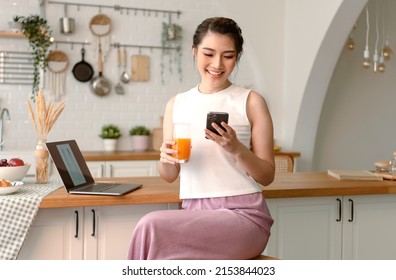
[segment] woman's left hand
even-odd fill
[[[205,136],[209,139],[213,141],[223,148],[226,151],[230,153],[235,153],[242,144],[241,143],[238,139],[235,130],[225,122],[220,123],[225,128],[223,129],[218,125],[215,122],[211,125],[218,131],[220,135],[218,135],[214,133],[208,129],[205,129]]]

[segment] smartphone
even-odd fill
[[[213,122],[220,126],[221,128],[225,130],[221,123],[222,122],[228,123],[229,115],[227,112],[209,112],[207,115],[206,128],[215,133],[218,135],[220,135],[214,127],[212,127],[212,124]]]

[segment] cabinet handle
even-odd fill
[[[350,209],[351,210],[350,213],[350,218],[348,220],[349,222],[353,222],[354,218],[354,201],[352,199],[348,199],[348,202],[349,200],[351,206]]]
[[[101,164],[101,169],[100,173],[101,171],[101,176],[102,178],[106,176],[105,175],[104,164]]]
[[[110,177],[113,177],[113,165],[110,165]]]
[[[92,231],[91,236],[95,236],[96,232],[95,233],[96,227],[96,219],[95,210],[93,209],[91,209],[93,221],[92,224],[93,228],[92,226]]]
[[[78,211],[75,211],[76,219],[75,235],[73,236],[76,238],[78,238],[79,230],[79,215]]]
[[[335,220],[338,222],[340,222],[342,218],[342,204],[340,199],[338,198],[337,197],[338,209],[338,218]]]

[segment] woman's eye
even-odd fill
[[[204,53],[205,56],[212,57],[214,55],[209,53]]]
[[[227,59],[233,59],[235,57],[233,56],[223,56]]]

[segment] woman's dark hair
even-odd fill
[[[215,17],[211,18],[206,18],[197,28],[193,37],[193,42],[192,47],[196,49],[201,42],[203,38],[209,31],[229,36],[233,39],[235,43],[235,47],[237,54],[237,59],[239,59],[242,53],[243,49],[243,43],[244,41],[242,36],[242,32],[240,28],[234,20],[228,18],[220,17]]]

